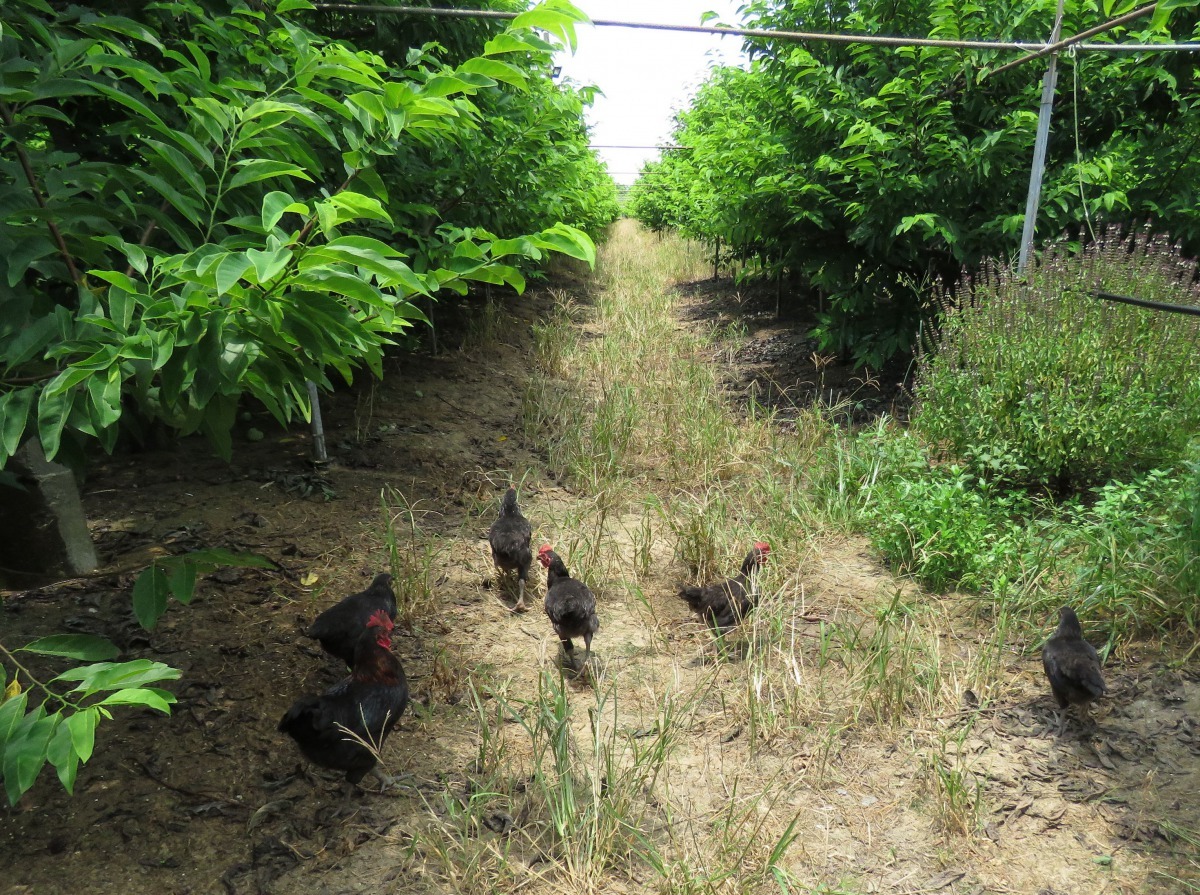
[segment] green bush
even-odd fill
[[[1154,470],[1127,482],[1112,481],[1094,490],[1087,500],[1075,501],[1063,507],[1053,544],[1059,573],[1065,588],[1108,620],[1114,633],[1174,629],[1195,632],[1200,624],[1200,542],[1197,538],[1197,512],[1200,507],[1200,472],[1194,464],[1179,470]]]
[[[920,357],[914,427],[948,456],[961,458],[976,476],[1019,484],[1050,486],[1061,494],[1073,493],[1115,478],[1126,478],[1179,462],[1191,435],[1200,429],[1200,320],[1194,317],[1105,302],[1092,297],[1093,289],[1200,307],[1200,290],[1193,284],[1198,266],[1165,241],[1144,233],[1125,237],[1112,230],[1095,243],[1073,254],[1065,243],[1049,249],[1023,278],[1007,265],[989,266],[977,280],[964,280],[939,295],[945,313],[931,349]]]
[[[855,506],[852,525],[864,532],[891,566],[933,590],[957,589],[980,594],[987,608],[1002,602],[1009,614],[1039,625],[1063,602],[1071,603],[1104,625],[1112,642],[1147,633],[1195,634],[1200,628],[1200,461],[1195,458],[1175,468],[1153,470],[1131,479],[1111,481],[1060,503],[979,477],[959,464],[930,465],[918,438],[888,426],[842,441],[847,501]]]
[[[880,490],[867,518],[872,543],[898,571],[910,573],[924,585],[939,591],[955,586],[974,592],[990,586],[998,576],[1013,573],[1025,525],[1018,520],[1034,511],[1032,502],[1021,493],[1001,491],[980,480],[961,466],[931,467],[925,476],[913,479],[894,478]]]

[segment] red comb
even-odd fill
[[[553,551],[552,550],[553,548],[547,544],[543,545],[539,548],[538,555],[541,556]]]
[[[387,614],[384,610],[376,610],[370,617],[367,623],[367,627],[380,627],[389,632],[394,629],[394,624]]]
[[[770,552],[770,546],[767,542],[759,541],[754,543],[754,548],[762,553],[767,554]]]

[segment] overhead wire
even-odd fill
[[[1027,55],[995,70],[1000,71],[1040,57],[1072,44],[1089,51],[1200,51],[1200,43],[1148,44],[1085,44],[1080,41],[1115,26],[1112,21],[1056,43],[986,40],[959,40],[760,29],[725,26],[667,24],[605,19],[594,19],[584,23],[600,27],[615,27],[783,40],[907,47],[931,47],[953,49],[1009,50],[1025,51]],[[426,15],[438,17],[513,20],[524,13],[486,10],[345,3],[315,3],[314,8],[320,10],[395,15]],[[1149,4],[1119,18],[1118,23],[1134,20],[1151,12],[1156,4]]]

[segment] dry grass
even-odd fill
[[[1089,892],[1104,888],[1104,871],[1064,836],[1000,853],[982,833],[994,813],[1008,810],[975,758],[985,722],[997,705],[1028,688],[1004,619],[985,632],[961,616],[953,599],[933,599],[885,574],[836,533],[838,521],[823,515],[805,472],[830,429],[817,413],[784,435],[763,411],[740,419],[723,398],[713,363],[727,335],[681,326],[673,282],[704,277],[704,260],[671,239],[653,240],[624,223],[601,252],[599,292],[586,304],[561,295],[555,315],[537,330],[536,369],[522,405],[526,433],[571,485],[571,494],[545,495],[526,506],[539,537],[554,542],[573,573],[597,591],[601,623],[595,663],[579,678],[559,671],[547,635],[536,646],[496,644],[470,677],[464,726],[477,732],[471,770],[429,802],[433,823],[415,836],[414,852],[445,889],[460,892],[828,893],[962,891],[946,873],[962,867],[968,883],[1032,892],[1051,860],[1076,864]],[[678,581],[710,579],[734,570],[754,538],[772,543],[760,604],[743,631],[717,645],[674,596]],[[1143,880],[1145,871],[1130,858],[1127,880]]]

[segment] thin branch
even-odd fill
[[[14,148],[36,202],[41,209],[48,210],[47,204],[38,186],[37,179],[28,156],[22,144],[15,137],[11,137]],[[78,287],[81,283],[81,278],[63,237],[55,222],[47,216],[47,225],[64,260],[73,283]],[[0,112],[6,125],[11,128],[15,123],[11,105],[3,102],[0,106]]]
[[[47,697],[55,700],[65,706],[72,706],[79,709],[79,706],[69,701],[63,696],[56,693],[43,683],[18,660],[7,648],[0,644],[0,650],[9,661],[21,672],[23,672],[32,684],[46,693]]]
[[[144,248],[148,243],[151,236],[157,227],[157,221],[152,219],[146,226],[138,243],[139,247]],[[169,202],[164,199],[160,206],[160,213],[165,213],[169,207]],[[127,267],[125,272],[126,276],[130,276],[136,271],[131,263]]]
[[[34,384],[52,379],[59,374],[62,370],[55,369],[48,372],[34,375],[7,377],[0,378],[0,385],[21,385]]]

